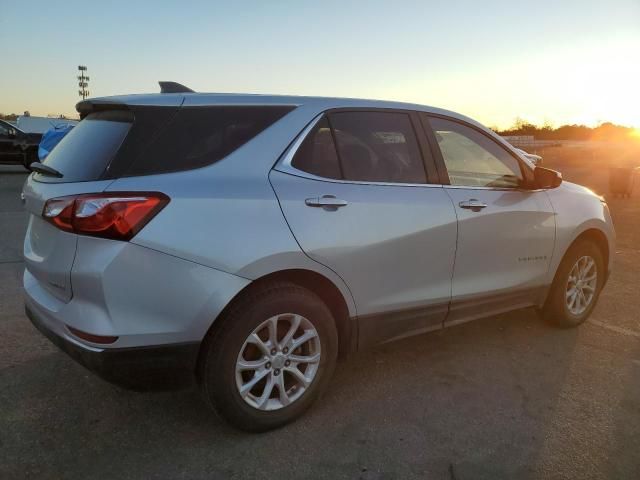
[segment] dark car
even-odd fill
[[[30,164],[38,160],[38,147],[43,134],[38,133],[28,133],[24,132],[8,122],[0,119],[0,164],[19,164],[24,166],[29,169]]]

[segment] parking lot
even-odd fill
[[[357,355],[339,365],[328,393],[305,417],[283,429],[259,435],[243,434],[225,425],[207,409],[196,390],[173,393],[133,393],[105,383],[68,358],[33,328],[24,314],[21,296],[22,242],[27,220],[18,196],[26,175],[18,169],[0,167],[0,456],[0,478],[254,478],[401,479],[590,478],[640,479],[640,187],[631,199],[609,199],[618,235],[615,270],[590,321],[576,330],[557,330],[541,322],[531,310],[501,315],[393,343]],[[603,191],[607,173],[587,166],[562,169],[566,178]]]

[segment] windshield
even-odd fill
[[[0,135],[8,136],[11,131],[12,131],[16,134],[21,134],[25,133],[23,132],[14,125],[3,120],[0,120]]]

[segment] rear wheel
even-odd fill
[[[605,279],[605,267],[602,253],[596,245],[589,241],[583,240],[575,243],[565,255],[558,269],[542,313],[544,318],[557,326],[565,328],[578,326],[586,320],[594,309]]]
[[[264,431],[284,425],[301,415],[326,388],[336,363],[338,342],[334,321],[329,310],[315,294],[294,284],[281,282],[266,285],[239,298],[219,322],[205,343],[201,362],[199,379],[204,396],[221,416],[240,429],[251,431]]]

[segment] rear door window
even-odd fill
[[[322,118],[308,135],[300,146],[292,161],[291,166],[302,171],[326,178],[356,181],[390,183],[427,183],[425,168],[422,155],[410,117],[408,113],[396,112],[359,111],[357,112],[334,112]]]
[[[427,183],[426,174],[422,157],[416,136],[409,115],[405,113],[387,112],[342,112],[331,114],[329,118],[335,136],[339,158],[342,166],[344,180],[401,183]]]

